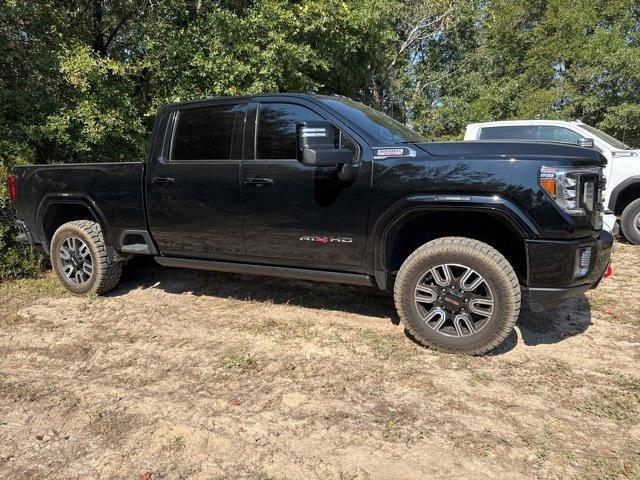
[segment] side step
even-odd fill
[[[156,255],[158,254],[150,235],[146,230],[133,230],[129,229],[122,232],[119,239],[120,249],[122,253],[142,255]]]
[[[268,276],[335,283],[369,286],[374,286],[373,278],[363,274],[358,274],[284,267],[268,266],[263,265],[203,260],[156,256],[155,261],[161,265],[170,267],[194,269]]]

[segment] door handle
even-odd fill
[[[174,183],[174,178],[165,176],[156,176],[158,177],[153,177],[152,182],[153,183],[159,185],[166,185]]]
[[[244,183],[249,185],[262,186],[270,185],[274,182],[272,178],[258,177],[247,177],[244,179]]]

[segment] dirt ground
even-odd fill
[[[617,243],[613,278],[604,281],[600,288],[545,314],[522,313],[516,332],[494,354],[482,357],[465,357],[443,354],[420,347],[404,334],[390,298],[371,289],[246,276],[164,269],[150,264],[131,265],[120,288],[105,297],[79,298],[65,294],[50,274],[40,279],[0,284],[0,479],[94,478],[99,479],[273,479],[640,478],[640,248]]]

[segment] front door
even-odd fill
[[[162,255],[169,256],[224,259],[244,254],[240,203],[239,172],[242,154],[242,141],[246,109],[246,104],[216,104],[181,107],[170,115],[165,146],[160,158],[151,160],[146,177],[147,204],[150,228]]]
[[[242,203],[244,212],[244,236],[247,255],[254,261],[260,263],[350,271],[360,271],[367,234],[371,173],[371,163],[363,161],[358,175],[353,181],[342,181],[337,176],[335,167],[323,167],[305,166],[297,160],[296,125],[301,122],[319,120],[332,120],[320,109],[300,100],[300,104],[277,101],[266,101],[251,105],[248,112],[245,157],[241,170]],[[352,148],[356,159],[361,153],[362,147],[342,130],[339,137],[343,148]]]

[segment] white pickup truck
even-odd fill
[[[631,243],[640,244],[640,151],[595,128],[578,121],[527,120],[501,121],[469,124],[466,129],[465,140],[520,140],[569,143],[585,146],[592,146],[607,158],[608,163],[604,173],[607,179],[604,204],[606,209],[604,219],[605,226],[611,231],[615,230],[616,219],[620,217],[620,227],[624,235]]]

